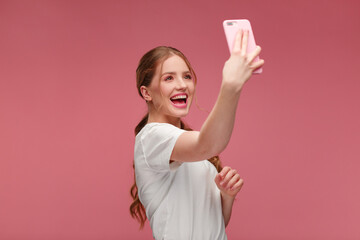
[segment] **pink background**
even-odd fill
[[[130,187],[133,182],[132,162],[134,137],[133,129],[147,109],[137,93],[135,83],[135,71],[139,58],[149,49],[159,45],[169,45],[179,48],[188,56],[198,76],[197,96],[200,107],[210,111],[216,99],[220,84],[223,64],[229,55],[221,22],[226,19],[246,18],[251,21],[257,42],[264,49],[261,55],[266,61],[262,75],[253,77],[244,88],[240,101],[236,124],[231,142],[221,156],[224,163],[238,169],[245,181],[244,189],[239,193],[227,232],[230,239],[360,239],[360,146],[360,85],[359,81],[360,1],[257,1],[253,0],[235,1],[128,1],[0,1],[0,239],[37,239],[152,239],[148,223],[143,231],[138,231],[138,223],[129,216]],[[193,128],[199,129],[208,114],[194,106],[187,120]]]

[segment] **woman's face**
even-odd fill
[[[161,64],[157,67],[155,75],[149,87],[149,92],[151,96],[151,100],[155,109],[154,114],[158,116],[159,121],[165,121],[170,118],[180,118],[185,116],[188,114],[192,101],[195,89],[194,79],[188,67],[183,59],[176,55],[172,55],[164,61],[162,65]]]

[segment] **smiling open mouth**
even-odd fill
[[[187,99],[186,95],[178,95],[170,99],[174,104],[182,104],[186,103]]]
[[[185,94],[181,94],[177,95],[171,98],[170,99],[174,106],[179,107],[186,107],[187,99],[187,95]]]

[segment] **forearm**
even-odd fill
[[[218,98],[211,112],[201,128],[199,136],[199,145],[210,155],[207,157],[211,157],[217,155],[224,150],[230,140],[234,125],[236,113],[238,102],[240,95],[241,89],[234,89],[231,85],[227,84],[223,84],[220,91]]]
[[[232,209],[235,198],[235,197],[228,196],[224,194],[221,193],[222,207],[222,211],[224,219],[225,226],[226,228],[229,222],[231,217]]]
[[[253,60],[259,55],[261,48],[257,47],[252,53],[247,53],[247,44],[249,31],[239,31],[236,36],[234,46],[230,58],[225,63],[223,70],[223,77],[221,89],[215,105],[213,109],[200,130],[199,140],[200,151],[203,153],[207,151],[211,157],[218,154],[224,150],[230,139],[233,129],[238,101],[240,94],[242,88],[246,82],[252,75],[253,71],[264,64],[263,60],[253,63]],[[202,147],[206,145],[206,149]]]

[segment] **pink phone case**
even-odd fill
[[[223,25],[228,45],[230,54],[232,50],[234,45],[235,39],[237,32],[241,29],[245,30],[249,30],[249,34],[247,51],[248,53],[253,51],[256,47],[255,39],[252,30],[250,22],[246,19],[240,19],[236,20],[224,20]],[[260,68],[256,70],[252,73],[260,74],[262,72],[262,68]],[[259,61],[259,57],[254,58],[254,62]]]

